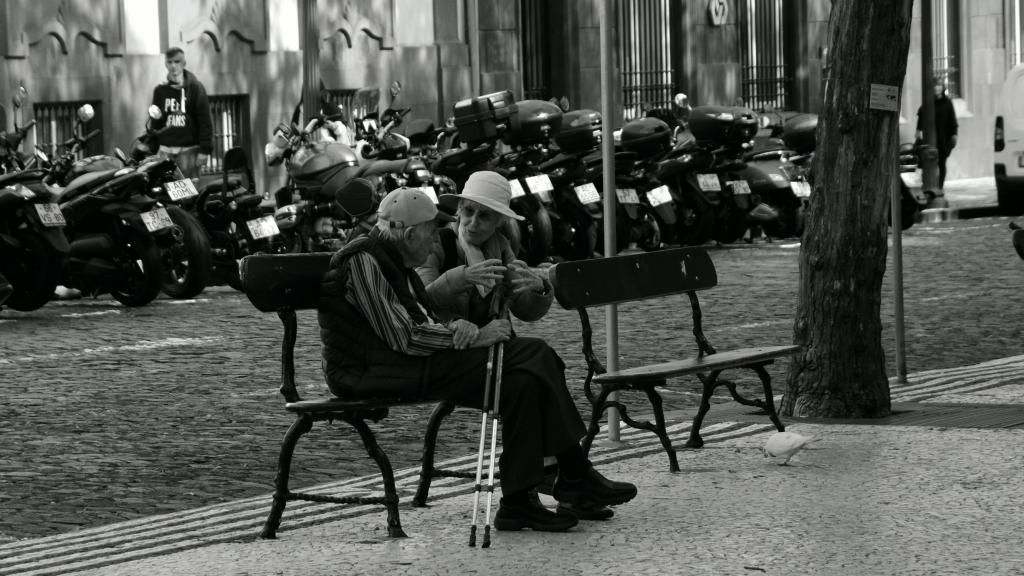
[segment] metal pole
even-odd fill
[[[890,203],[893,252],[893,287],[895,326],[895,353],[897,373],[897,384],[907,384],[907,368],[905,356],[903,290],[902,235],[901,192],[899,175],[891,185]],[[898,131],[898,126],[894,129]]]
[[[921,151],[920,158],[922,169],[922,187],[924,192],[931,192],[935,194],[938,188],[938,173],[933,85],[933,49],[932,26],[932,7],[931,0],[921,0],[921,96],[922,100],[920,121],[924,147]]]
[[[612,63],[614,46],[610,19],[614,16],[614,0],[602,0],[600,18],[601,62],[602,157],[604,204],[604,253],[606,257],[614,255],[617,247],[616,234],[615,209],[616,205],[615,184],[613,124],[613,68]],[[606,306],[606,365],[609,371],[617,370],[618,340],[617,305]],[[619,441],[619,416],[616,409],[612,408],[607,411],[608,425],[608,440],[615,442]],[[615,400],[618,394],[612,394],[608,400]]]
[[[299,0],[301,45],[302,49],[303,82],[302,89],[303,118],[299,124],[305,124],[312,117],[319,114],[319,39],[317,17],[317,0]]]

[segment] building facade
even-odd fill
[[[403,86],[396,105],[413,108],[412,116],[443,122],[457,101],[475,95],[509,88],[518,99],[566,97],[573,108],[600,108],[600,0],[148,0],[7,0],[0,4],[0,93],[6,130],[33,117],[39,122],[28,144],[46,147],[67,138],[76,105],[89,101],[99,113],[89,127],[103,130],[88,152],[109,154],[116,145],[126,149],[143,130],[153,87],[164,79],[163,51],[172,45],[184,48],[189,69],[204,83],[213,104],[218,151],[240,145],[251,153],[260,183],[267,190],[284,182],[283,168],[264,166],[261,149],[277,123],[288,120],[302,96],[303,62],[300,15],[303,5],[316,7],[317,82],[352,115],[392,103],[388,87],[397,82]],[[743,104],[752,108],[818,111],[827,48],[829,0],[616,0],[613,14],[616,117],[609,119],[616,125],[669,102],[674,92],[686,92],[694,104]],[[954,95],[960,123],[960,145],[949,161],[949,179],[991,175],[992,124],[997,98],[1008,69],[1022,60],[1021,0],[933,0],[934,66]],[[914,33],[902,101],[903,141],[911,139],[921,96],[920,19],[915,5]],[[19,110],[11,108],[11,95],[23,85],[29,98]]]

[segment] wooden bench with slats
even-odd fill
[[[347,398],[329,397],[311,400],[300,399],[295,382],[294,349],[297,338],[297,310],[317,309],[321,281],[329,267],[331,253],[252,255],[241,260],[240,273],[245,292],[252,304],[260,311],[277,313],[284,327],[281,355],[281,393],[286,400],[285,409],[297,417],[286,433],[280,450],[271,511],[260,534],[261,538],[275,538],[287,501],[300,500],[346,504],[383,504],[387,511],[387,527],[389,536],[396,537],[406,536],[400,524],[397,493],[392,466],[366,421],[377,422],[387,416],[389,408],[412,405],[436,405],[427,425],[424,441],[419,485],[413,500],[413,506],[425,506],[432,477],[473,478],[470,472],[438,469],[434,466],[436,438],[442,421],[455,407],[450,403],[411,397]],[[345,422],[356,429],[369,455],[380,468],[385,496],[361,497],[336,497],[290,491],[288,486],[292,459],[298,439],[312,429],[314,422],[336,420]]]
[[[550,272],[555,298],[563,308],[578,311],[581,322],[583,354],[588,367],[583,389],[593,408],[583,449],[588,452],[597,433],[602,415],[609,407],[617,408],[624,423],[632,427],[651,431],[658,436],[669,458],[670,470],[679,471],[676,453],[667,434],[661,396],[656,388],[666,386],[669,379],[695,375],[702,385],[702,395],[699,408],[691,427],[687,447],[698,448],[703,445],[700,430],[714,390],[723,384],[738,403],[763,409],[779,431],[785,430],[775,409],[770,376],[765,367],[776,359],[796,354],[801,348],[795,344],[744,348],[719,352],[710,344],[703,331],[703,316],[696,293],[717,285],[717,273],[707,250],[698,246],[668,250],[557,264]],[[588,308],[674,295],[684,293],[689,297],[692,332],[696,341],[696,354],[656,363],[608,372],[594,354]],[[637,421],[630,417],[621,402],[608,400],[609,395],[619,390],[635,390],[645,393],[653,411],[655,423]],[[734,382],[720,378],[721,373],[731,369],[746,369],[755,372],[763,385],[764,399],[747,399],[738,393]],[[595,385],[600,388],[596,395],[592,389]]]

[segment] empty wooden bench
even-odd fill
[[[626,425],[655,432],[668,455],[671,471],[679,471],[676,454],[667,434],[661,396],[656,388],[667,386],[667,379],[695,375],[703,385],[701,402],[691,428],[687,447],[700,448],[703,444],[700,429],[714,391],[720,385],[725,385],[736,402],[763,409],[779,431],[785,430],[775,410],[770,377],[765,368],[777,358],[789,356],[799,351],[800,346],[784,345],[745,348],[718,352],[710,343],[703,333],[703,317],[696,292],[714,287],[717,283],[716,270],[708,252],[700,246],[556,264],[551,273],[555,298],[562,307],[578,311],[581,322],[584,357],[588,367],[583,389],[592,406],[588,433],[583,445],[587,453],[598,430],[599,421],[606,408],[616,407]],[[588,308],[647,299],[682,293],[688,294],[693,333],[696,343],[696,355],[690,355],[684,350],[677,356],[662,362],[608,372],[594,354]],[[645,393],[653,410],[655,423],[637,421],[631,418],[621,402],[608,400],[609,395],[619,390],[637,390]],[[734,382],[718,378],[722,372],[730,369],[748,369],[756,373],[762,384],[765,399],[747,399],[738,393]],[[600,386],[596,395],[591,385]]]
[[[301,400],[295,384],[294,349],[297,337],[297,310],[317,309],[321,281],[329,266],[332,253],[253,255],[242,259],[240,274],[246,295],[256,308],[264,312],[276,312],[284,327],[281,356],[281,393],[286,400],[285,409],[297,417],[285,435],[279,455],[272,507],[261,534],[261,538],[275,538],[287,501],[300,500],[346,504],[383,504],[387,511],[387,531],[391,537],[405,536],[400,523],[397,494],[392,466],[366,421],[376,422],[387,416],[389,408],[412,405],[437,404],[428,422],[425,435],[419,485],[413,501],[413,506],[425,506],[431,478],[442,476],[472,478],[472,473],[434,468],[434,451],[439,428],[445,416],[452,412],[454,405],[413,397],[388,397],[347,399],[332,396],[313,400]],[[292,459],[297,441],[319,421],[344,421],[356,429],[369,455],[379,467],[384,487],[384,497],[336,497],[290,491],[288,486]]]

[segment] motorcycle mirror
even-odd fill
[[[684,125],[688,120],[690,115],[691,109],[687,95],[683,93],[676,93],[673,98],[673,113]]]
[[[402,91],[402,86],[401,82],[396,80],[391,83],[390,90],[390,94],[393,101]]]
[[[335,199],[342,209],[352,217],[362,217],[368,215],[376,209],[373,201],[375,189],[373,185],[369,180],[362,178],[353,178],[344,184],[335,194]]]
[[[41,151],[43,150],[36,149],[34,154],[37,159],[44,163],[49,162],[48,157],[45,152]]]
[[[12,97],[12,102],[15,108],[19,108],[23,105],[24,101],[28,96],[27,90],[23,85],[19,85]]]
[[[119,147],[115,147],[114,151],[114,155],[124,164],[128,164],[128,157]]]
[[[162,118],[162,112],[159,107],[155,105],[151,105],[148,109],[148,117],[154,120],[158,120]]]
[[[86,123],[95,117],[95,112],[93,108],[90,104],[84,104],[78,109],[77,114],[78,118],[82,123]]]

